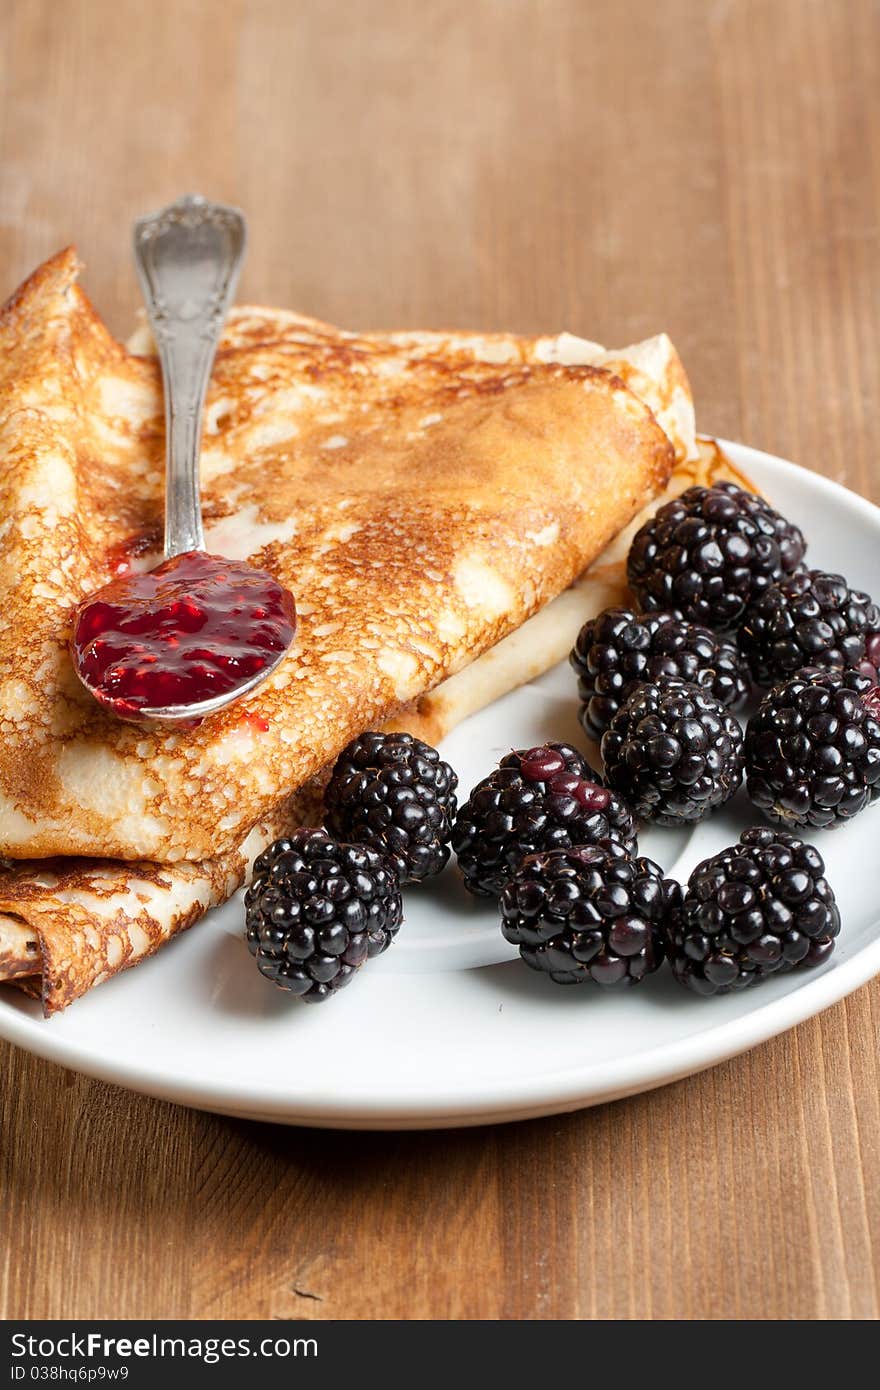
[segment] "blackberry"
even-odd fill
[[[469,892],[481,897],[499,893],[522,858],[533,853],[593,843],[608,838],[619,840],[628,850],[635,848],[635,829],[632,814],[618,796],[603,785],[601,777],[575,749],[566,744],[551,743],[529,750],[515,751],[503,758],[498,768],[474,788],[459,811],[451,839]]]
[[[773,822],[830,829],[850,819],[880,796],[880,688],[868,677],[856,671],[828,671],[805,669],[767,693],[746,728],[745,751],[747,791],[753,803]]]
[[[522,960],[533,969],[546,972],[558,984],[580,984],[589,978],[601,985],[634,984],[659,967],[664,957],[664,920],[680,893],[678,885],[664,879],[660,868],[648,858],[633,858],[618,841],[608,840],[594,845],[535,854],[523,859],[501,894],[502,931],[507,940],[518,946]]]
[[[664,610],[722,632],[732,632],[742,620],[748,605],[765,589],[799,568],[806,547],[801,531],[778,514],[763,499],[727,481],[709,487],[694,486],[660,508],[635,535],[628,557],[628,581],[644,611]]]
[[[368,732],[353,740],[339,756],[324,795],[325,825],[338,838],[365,844],[386,855],[397,870],[402,884],[417,882],[440,872],[449,858],[449,840],[456,807],[457,775],[434,748],[407,733]]]
[[[824,863],[818,850],[787,832],[758,826],[743,832],[738,843],[701,863],[692,874],[681,902],[673,907],[668,919],[667,948],[675,978],[702,995],[722,994],[752,985],[766,976],[821,964],[831,954],[841,922],[833,891],[824,876]]]
[[[675,678],[660,683],[639,683],[623,703],[600,742],[608,784],[630,804],[636,816],[665,826],[698,821],[732,797],[741,782],[743,733],[737,721],[709,692]]]
[[[667,613],[636,614],[631,609],[617,607],[608,609],[582,627],[569,660],[578,674],[578,689],[582,705],[579,717],[587,735],[598,742],[626,696],[638,681],[658,682],[673,676],[698,685],[714,696],[725,709],[735,710],[744,703],[749,692],[748,668],[735,643],[722,638],[709,629],[680,620]]]
[[[289,838],[279,839],[264,851],[255,862],[253,880],[245,896],[247,942],[261,972],[279,986],[309,1002],[321,1002],[347,984],[366,959],[382,953],[394,938],[402,919],[402,903],[397,875],[387,860],[368,846],[338,843],[322,830],[300,830]]]
[[[880,609],[866,593],[850,589],[842,576],[814,570],[795,573],[765,590],[748,609],[739,634],[739,642],[756,682],[769,687],[805,667],[850,668],[866,661],[876,676],[876,661],[880,654]]]

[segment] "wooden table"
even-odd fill
[[[8,0],[0,9],[0,280],[7,291],[59,245],[75,240],[87,265],[86,286],[118,332],[127,332],[138,297],[127,245],[132,217],[192,187],[247,208],[253,234],[242,294],[353,326],[474,326],[573,331],[618,345],[666,328],[690,369],[702,427],[792,457],[880,501],[880,245],[880,9],[866,0],[431,0],[215,0]],[[876,1318],[880,1251],[880,982],[807,1024],[731,1063],[653,1094],[567,1117],[471,1132],[369,1136],[287,1130],[199,1115],[72,1075],[3,1046],[1,1313],[7,1317]]]

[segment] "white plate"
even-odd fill
[[[863,869],[876,859],[877,814],[866,813],[844,830],[815,834],[842,909],[843,927],[833,958],[818,971],[774,979],[741,994],[706,1000],[684,991],[665,969],[635,989],[609,993],[591,985],[563,989],[523,966],[501,936],[494,908],[475,903],[464,892],[452,865],[433,887],[407,893],[407,919],[392,950],[367,966],[341,998],[315,1008],[298,1004],[260,977],[242,939],[242,906],[238,897],[143,964],[99,988],[58,1018],[44,1022],[34,1004],[6,989],[0,1002],[0,1035],[50,1061],[156,1096],[218,1112],[289,1123],[346,1128],[431,1128],[513,1120],[579,1108],[661,1085],[729,1058],[821,1011],[880,972],[880,930],[873,879]],[[820,476],[740,445],[726,445],[732,457],[808,535],[812,563],[843,571],[859,586],[876,592],[880,510]],[[507,750],[553,738],[582,742],[575,715],[574,677],[566,664],[466,721],[443,746],[466,792]],[[729,807],[691,832],[652,830],[641,837],[642,848],[679,879],[757,819],[742,791]]]

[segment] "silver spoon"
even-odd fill
[[[163,375],[166,425],[165,560],[148,574],[122,576],[85,598],[76,609],[71,649],[78,677],[101,704],[126,720],[194,723],[248,694],[271,674],[292,644],[296,622],[293,596],[271,576],[246,564],[206,554],[199,493],[199,454],[204,401],[221,329],[236,285],[246,243],[245,219],[239,211],[191,194],[134,225],[134,254]]]

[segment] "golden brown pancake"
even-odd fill
[[[270,335],[289,341],[327,348],[340,341],[387,350],[390,346],[403,351],[412,361],[428,358],[449,363],[475,361],[496,367],[547,364],[602,367],[620,378],[651,409],[673,446],[677,463],[698,458],[693,399],[683,364],[668,335],[662,333],[623,349],[609,350],[596,343],[566,332],[555,335],[526,336],[501,333],[414,331],[356,335],[291,311],[244,306],[231,309],[224,334],[228,345],[246,346]],[[155,347],[145,319],[126,344],[135,355],[155,355]]]
[[[542,361],[487,363],[470,354],[324,329],[287,333],[271,311],[240,311],[218,355],[207,404],[201,483],[209,549],[271,570],[297,597],[301,623],[295,649],[254,696],[185,733],[127,725],[101,710],[77,683],[66,647],[74,605],[130,563],[155,563],[162,519],[164,438],[161,384],[155,360],[133,355],[112,338],[76,283],[77,257],[67,250],[39,269],[0,312],[0,499],[4,531],[0,565],[0,597],[6,618],[0,636],[0,854],[16,860],[68,855],[171,863],[234,854],[250,832],[364,728],[379,724],[490,648],[571,584],[669,478],[675,450],[649,407],[610,369]]]

